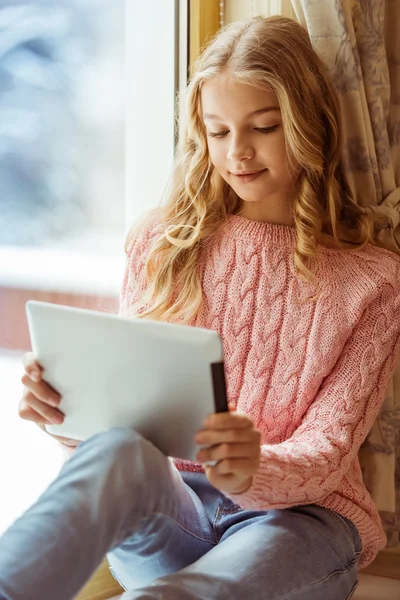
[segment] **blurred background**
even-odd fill
[[[205,40],[223,24],[257,15],[283,14],[295,19],[294,7],[298,0],[0,0],[0,479],[2,487],[0,534],[35,501],[59,471],[64,459],[59,445],[35,426],[17,416],[22,390],[22,354],[31,348],[25,313],[25,301],[33,299],[116,313],[125,262],[123,246],[127,230],[141,213],[159,203],[168,178],[173,158],[175,133],[174,126],[176,91],[186,86],[189,69]],[[375,592],[369,581],[360,588],[363,600],[399,598],[399,588],[385,596],[384,579]],[[55,340],[55,351],[62,353],[62,340]]]
[[[115,310],[117,305],[117,288],[123,267],[123,242],[125,226],[124,169],[125,158],[124,65],[125,60],[124,5],[123,0],[0,0],[0,407],[0,475],[7,489],[0,513],[0,533],[35,500],[60,469],[63,459],[59,446],[34,425],[19,418],[17,410],[22,393],[22,352],[30,349],[25,313],[25,302],[31,298],[79,306]],[[101,284],[101,274],[108,281],[106,290]],[[115,283],[108,277],[107,272],[115,273]]]
[[[0,0],[0,244],[22,247],[78,247],[83,251],[90,248],[98,251],[111,250],[124,230],[124,132],[123,83],[124,46],[123,2],[119,0],[14,0]]]
[[[174,144],[174,102],[177,84],[178,8],[181,3],[182,37],[186,36],[187,0],[153,0],[147,3],[136,0],[0,0],[0,476],[3,488],[0,516],[0,533],[36,499],[58,472],[64,459],[58,444],[35,425],[18,417],[18,407],[22,394],[22,354],[31,348],[25,312],[25,303],[31,299],[116,313],[125,263],[124,243],[127,230],[142,212],[158,204],[172,163]],[[62,352],[62,340],[54,339],[54,352]],[[188,70],[184,65],[183,85]]]

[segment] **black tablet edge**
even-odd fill
[[[225,412],[229,411],[228,406],[225,374],[224,367],[224,362],[217,362],[215,363],[211,363],[214,397],[215,408],[215,412]]]

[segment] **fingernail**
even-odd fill
[[[57,406],[58,406],[59,403],[61,399],[59,396],[55,395],[50,395],[48,399],[51,404]]]
[[[31,377],[34,381],[38,382],[40,379],[40,375],[38,371],[32,371],[31,373]]]
[[[51,419],[54,424],[61,424],[63,421],[63,416],[59,415],[54,415]]]

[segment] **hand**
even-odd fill
[[[247,490],[252,484],[252,479],[260,466],[260,447],[261,435],[247,415],[233,412],[212,414],[206,419],[203,429],[199,431],[195,438],[197,444],[211,447],[201,449],[196,456],[198,461],[203,463],[217,461],[216,466],[204,465],[206,474],[211,484],[222,492],[231,493],[241,493]]]
[[[61,396],[48,384],[42,378],[42,367],[35,361],[33,353],[26,353],[23,357],[23,363],[25,372],[21,379],[24,386],[23,396],[19,404],[18,412],[20,417],[25,420],[32,421],[44,431],[65,445],[76,447],[80,441],[49,434],[45,428],[45,424],[59,424],[63,422],[64,418],[64,414],[57,408],[61,400]]]

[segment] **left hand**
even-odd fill
[[[261,437],[260,433],[255,427],[251,419],[245,414],[233,412],[211,414],[206,420],[202,429],[196,434],[195,441],[199,445],[211,447],[200,449],[196,457],[199,462],[204,463],[218,461],[215,466],[204,465],[206,474],[211,484],[222,492],[231,493],[243,493],[251,486],[253,477],[259,468],[261,447],[260,448]]]

